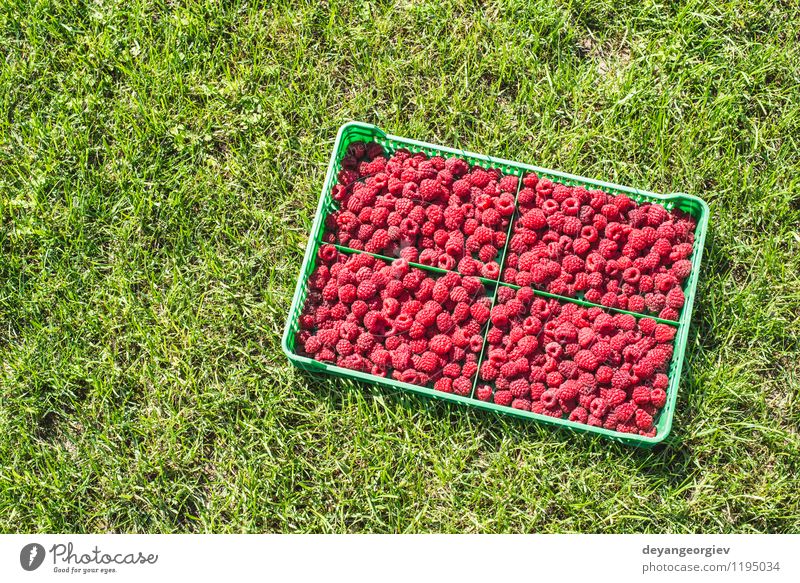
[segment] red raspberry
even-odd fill
[[[481,364],[480,371],[480,376],[481,380],[488,381],[492,381],[498,378],[499,372],[498,368],[490,361],[485,361]]]
[[[498,327],[503,328],[507,326],[509,322],[508,311],[504,305],[496,305],[491,311],[491,320],[493,325]]]
[[[607,401],[603,398],[597,397],[592,400],[590,406],[590,411],[592,415],[598,418],[603,418],[609,410],[609,405]]]
[[[467,396],[471,393],[472,383],[469,378],[462,376],[453,381],[453,392],[458,395],[463,396]]]
[[[637,405],[641,406],[647,404],[651,402],[650,393],[650,389],[645,386],[636,386],[633,390],[632,395],[632,399]]]
[[[654,388],[664,389],[665,391],[668,386],[668,379],[667,375],[659,373],[655,375],[652,383]]]
[[[500,180],[498,185],[501,191],[512,193],[516,193],[517,189],[518,181],[518,177],[513,175],[504,175]]]
[[[541,209],[535,208],[522,215],[518,221],[519,225],[525,228],[533,230],[538,230],[544,228],[547,224],[547,219],[544,213]]]
[[[678,311],[672,308],[666,307],[659,312],[658,317],[665,320],[677,321],[679,317]]]
[[[577,407],[571,411],[569,415],[569,420],[574,422],[583,423],[587,423],[589,415],[587,411],[582,407]]]
[[[659,323],[655,326],[654,335],[657,342],[662,343],[669,343],[674,339],[676,332],[675,328],[666,324]]]
[[[541,395],[540,400],[544,406],[548,409],[553,409],[559,406],[558,399],[555,390],[548,390]]]
[[[491,400],[492,396],[492,390],[491,386],[487,385],[482,385],[477,388],[476,396],[479,400],[487,402]]]
[[[484,265],[481,270],[481,274],[484,278],[495,280],[499,278],[500,273],[499,266],[496,262],[492,261]]]
[[[355,286],[351,284],[347,284],[342,286],[338,290],[338,296],[340,301],[345,304],[352,304],[356,300],[357,296],[357,290]]]
[[[309,354],[315,354],[321,350],[323,345],[321,341],[315,336],[311,336],[304,342],[304,350]]]
[[[574,401],[578,397],[580,385],[575,381],[567,380],[559,387],[556,393],[560,401],[565,402]]]
[[[478,252],[478,256],[480,260],[486,263],[493,260],[497,255],[498,249],[492,245],[483,245]]]
[[[624,390],[616,388],[612,388],[605,391],[605,395],[604,397],[610,406],[614,407],[624,402],[627,398],[627,394]],[[601,390],[601,394],[604,392]]]
[[[652,405],[659,409],[663,408],[666,404],[667,396],[664,390],[659,388],[656,388],[651,391],[650,396],[650,401]]]
[[[440,368],[440,359],[436,354],[430,351],[425,351],[420,357],[417,367],[420,371],[431,374]]]
[[[468,361],[463,365],[462,370],[462,375],[468,378],[472,378],[477,371],[478,367],[477,362],[472,361]],[[479,337],[481,343],[482,345],[482,338]],[[468,356],[474,356],[473,354]]]
[[[531,401],[527,399],[521,398],[515,398],[512,402],[512,407],[516,409],[520,410],[531,411]]]
[[[511,404],[513,400],[513,396],[511,392],[507,390],[497,390],[494,395],[494,402],[500,405],[507,406]]]
[[[682,259],[677,261],[672,265],[671,270],[672,274],[678,281],[682,281],[686,279],[691,273],[692,265],[690,261],[685,259]]]
[[[530,394],[530,387],[527,381],[523,379],[516,379],[510,383],[509,389],[515,398],[527,398]]]
[[[438,334],[431,339],[429,343],[430,349],[435,353],[442,356],[446,355],[452,347],[452,343],[451,339],[447,336],[442,334]]]
[[[637,409],[634,403],[629,402],[625,402],[615,407],[614,411],[614,415],[618,423],[624,423],[628,421],[633,417]]]
[[[468,303],[464,302],[459,302],[453,309],[453,317],[456,322],[462,322],[466,320],[470,315],[470,307]]]
[[[371,280],[367,280],[361,282],[358,286],[357,291],[357,295],[358,299],[363,300],[369,300],[374,296],[377,291],[375,284]]]
[[[669,290],[666,297],[666,302],[667,306],[676,310],[682,308],[685,302],[685,297],[682,289],[676,286]]]
[[[454,176],[462,176],[466,174],[469,170],[469,166],[467,162],[462,159],[453,157],[454,158],[445,158],[445,168]]]
[[[446,377],[444,377],[437,380],[434,384],[434,388],[435,390],[447,393],[453,393],[453,379]]]
[[[635,423],[637,427],[641,430],[646,431],[653,427],[653,417],[644,410],[642,409],[637,409],[635,413]]]
[[[429,179],[425,179],[420,182],[418,193],[422,200],[430,202],[435,200],[439,196],[441,187],[436,180]]]
[[[599,364],[599,360],[595,354],[588,350],[580,350],[574,357],[575,363],[581,368],[588,371],[595,371]]]

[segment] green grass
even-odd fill
[[[495,9],[471,2],[330,3],[280,2],[73,2],[2,0],[0,28],[0,531],[240,532],[245,531],[799,532],[800,528],[800,168],[800,17],[795,1],[650,2],[586,1],[503,2]],[[336,130],[350,118],[374,123],[392,133],[662,192],[682,191],[701,195],[711,206],[711,228],[670,444],[647,451],[370,387],[308,376],[290,367],[280,349],[280,337]]]

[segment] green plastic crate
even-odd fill
[[[282,340],[282,348],[291,362],[301,369],[380,385],[516,417],[590,433],[595,433],[620,442],[639,446],[650,447],[664,440],[671,430],[707,228],[709,211],[707,204],[697,196],[681,193],[663,195],[624,186],[603,182],[524,164],[386,134],[376,126],[358,122],[349,122],[339,129],[328,168]],[[601,189],[612,194],[624,193],[637,202],[657,202],[669,210],[676,209],[686,212],[697,220],[691,274],[684,284],[685,302],[678,323],[660,320],[677,326],[673,356],[668,373],[670,381],[667,391],[667,402],[656,420],[657,436],[650,437],[628,434],[481,401],[471,397],[464,397],[336,366],[298,355],[294,350],[295,338],[308,289],[307,281],[315,267],[317,251],[321,244],[326,216],[338,207],[331,194],[347,147],[355,141],[378,142],[390,153],[400,148],[427,154],[462,158],[472,165],[497,168],[508,174],[519,176],[531,171],[560,183]],[[577,298],[562,297],[534,289],[536,295],[589,306],[596,305]],[[518,287],[498,281],[483,279],[488,294],[494,297],[497,286]],[[417,265],[421,269],[433,272],[443,272],[439,268]],[[506,249],[499,258],[502,276]],[[611,312],[625,312],[618,309],[599,307]],[[479,359],[479,365],[485,350],[485,333],[484,329],[484,346]],[[343,252],[361,253],[337,246]],[[473,395],[478,381],[476,373],[473,385]],[[513,216],[508,231],[513,230]]]

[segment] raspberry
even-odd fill
[[[444,377],[437,380],[434,384],[434,388],[435,390],[447,393],[453,393],[453,379],[446,377]]]
[[[342,286],[338,290],[338,294],[339,300],[345,304],[352,304],[356,300],[357,296],[357,290],[355,286],[351,284],[347,284]]]
[[[453,381],[453,392],[458,395],[463,396],[467,396],[471,393],[472,384],[469,378],[462,376]]]
[[[627,331],[636,329],[636,320],[634,316],[630,314],[618,314],[614,316],[614,325],[621,330]]]
[[[674,277],[679,281],[683,281],[690,275],[691,271],[692,265],[690,261],[685,259],[677,260],[672,266],[671,271]]]
[[[500,405],[507,406],[511,404],[513,400],[513,396],[511,392],[507,390],[497,390],[494,395],[494,402]]]
[[[685,301],[685,297],[682,289],[676,286],[669,290],[666,297],[666,303],[668,307],[677,310],[683,307]]]
[[[435,200],[439,196],[440,190],[440,184],[435,180],[425,179],[420,182],[418,193],[422,200],[430,202]]]
[[[667,343],[671,342],[674,338],[676,333],[676,329],[671,326],[664,324],[659,323],[655,326],[654,335],[657,342],[662,343]]]
[[[667,307],[659,312],[658,317],[665,320],[677,321],[679,317],[679,314],[677,310]]]
[[[449,352],[452,347],[452,343],[451,339],[447,336],[442,334],[438,334],[431,339],[429,343],[430,349],[435,353],[441,356],[445,355]]]
[[[531,401],[527,399],[521,398],[515,398],[512,402],[512,407],[516,409],[520,410],[531,411]]]
[[[665,391],[659,388],[654,388],[650,394],[650,401],[652,405],[659,409],[663,408],[665,406],[667,397]]]
[[[374,296],[377,291],[375,284],[371,280],[367,280],[361,282],[358,286],[357,290],[357,294],[358,299],[363,300],[368,300]]]
[[[491,400],[492,396],[492,390],[491,386],[487,385],[482,385],[477,388],[476,396],[479,400],[487,402]]]
[[[480,370],[480,378],[485,381],[492,381],[498,378],[499,372],[498,368],[490,361],[486,361],[481,364]]]
[[[526,398],[530,393],[530,387],[527,381],[523,379],[516,379],[510,383],[509,389],[515,398]]]
[[[653,427],[653,417],[644,410],[642,409],[637,409],[635,412],[635,423],[637,427],[641,430],[646,431]]]
[[[568,380],[561,385],[556,392],[559,399],[563,402],[568,402],[577,399],[579,392],[580,385],[576,381]]]
[[[598,418],[603,418],[609,409],[609,405],[607,401],[603,398],[597,397],[592,400],[590,406],[590,411],[592,415]]]
[[[569,415],[569,420],[574,422],[585,423],[588,421],[589,416],[587,411],[582,407],[577,407],[571,411]]]
[[[633,417],[637,410],[636,405],[630,402],[626,402],[617,406],[614,410],[614,415],[616,419],[619,423],[624,423],[628,421]]]
[[[491,311],[491,320],[493,325],[498,327],[503,328],[507,326],[509,322],[508,311],[504,305],[496,305]]]
[[[485,263],[492,261],[497,255],[498,249],[492,245],[486,245],[482,246],[478,252],[479,259]]]
[[[518,182],[518,178],[513,175],[504,175],[500,180],[498,185],[501,191],[512,193],[516,193],[517,189]]]
[[[588,350],[580,350],[574,357],[574,362],[581,368],[588,371],[595,371],[599,365],[599,361],[596,355],[592,352]]]
[[[520,226],[533,230],[538,230],[544,228],[547,224],[547,219],[544,213],[541,209],[535,208],[522,215],[518,221]]]
[[[540,400],[544,406],[548,409],[553,409],[558,407],[558,399],[555,391],[551,390],[546,391],[541,395]]]

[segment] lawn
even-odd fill
[[[147,2],[3,0],[0,21],[0,531],[141,532],[800,532],[800,112],[800,19],[795,2],[505,1],[494,7],[475,2]],[[358,384],[309,376],[289,366],[279,342],[337,128],[351,118],[377,124],[388,132],[665,193],[679,191],[701,195],[711,207],[711,222],[673,431],[668,443],[649,451]]]

